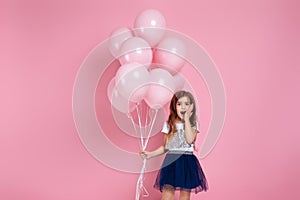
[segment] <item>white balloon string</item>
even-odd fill
[[[144,193],[143,196],[145,197],[149,197],[149,193],[145,187],[143,185],[143,189]]]
[[[143,165],[141,171],[140,170],[140,175],[137,182],[136,189],[136,200],[140,200],[140,195],[142,190],[144,192],[143,196],[146,197],[150,196],[149,195],[148,191],[146,189],[143,184],[144,175],[146,166],[147,159],[144,159],[143,161]]]
[[[148,114],[150,118],[149,108],[148,107],[146,107],[146,120],[145,120],[145,131],[143,132],[148,133]],[[150,120],[152,120],[150,119]],[[150,122],[151,122],[151,121]]]
[[[129,119],[130,118],[135,131],[136,135],[138,134],[138,129],[137,131],[136,125],[132,116],[132,114],[131,116],[129,112],[127,115]],[[141,148],[142,150],[143,147],[143,141],[140,142]],[[137,113],[137,104],[135,107],[136,109],[135,109]]]
[[[140,111],[138,107],[139,107],[139,102],[136,107],[136,109],[138,120],[140,131],[140,138],[142,146],[142,149],[145,150],[144,147],[144,143],[142,131],[142,127],[140,115]]]
[[[156,108],[155,110],[154,115],[152,118],[151,113],[152,109],[150,108],[149,116],[150,118],[150,128],[151,129],[147,130],[147,136],[144,141],[144,139],[143,138],[141,120],[140,116],[141,114],[139,109],[137,106],[138,119],[140,128],[140,132],[142,147],[143,152],[146,148],[148,144],[149,138],[150,140],[150,135],[153,128],[154,122],[155,122],[158,110]],[[136,200],[140,200],[140,195],[142,191],[143,193],[143,197],[148,197],[149,195],[149,194],[146,188],[144,187],[143,182],[147,159],[145,157],[143,160],[143,165],[141,169],[140,173],[136,186]],[[146,108],[146,123],[145,127],[147,126],[148,120],[147,122],[148,115],[148,111]]]
[[[150,137],[151,132],[153,128],[154,122],[155,122],[158,110],[156,108],[155,110],[154,116],[151,120],[151,124],[150,129],[148,133],[147,138],[145,142],[145,149],[147,145]]]

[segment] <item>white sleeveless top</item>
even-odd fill
[[[194,144],[193,143],[191,144],[187,143],[185,136],[184,129],[184,124],[182,123],[177,123],[176,126],[177,132],[175,132],[173,136],[168,139],[166,143],[165,148],[168,151],[178,151],[193,152],[194,148]],[[168,134],[169,132],[169,130],[167,122],[165,122],[163,128],[161,132]],[[197,132],[198,134],[197,128],[198,127],[193,127]]]

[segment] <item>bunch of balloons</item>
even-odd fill
[[[133,111],[138,103],[144,100],[150,108],[157,110],[163,107],[172,97],[175,92],[183,88],[184,84],[184,79],[178,73],[185,63],[186,48],[183,42],[177,38],[168,37],[164,37],[166,26],[166,21],[164,16],[157,10],[150,9],[142,12],[136,17],[134,24],[134,28],[119,28],[112,32],[109,41],[109,49],[113,56],[118,59],[121,65],[114,78],[110,81],[108,89],[108,96],[113,107],[123,113],[127,114]]]
[[[158,110],[164,107],[171,99],[174,93],[184,87],[184,79],[180,76],[179,72],[185,63],[186,48],[184,44],[180,39],[172,37],[166,37],[166,22],[165,18],[159,11],[151,9],[143,11],[136,17],[133,29],[125,28],[120,28],[112,32],[109,41],[109,49],[111,53],[121,64],[115,75],[110,82],[107,90],[108,96],[113,107],[122,113],[126,114],[131,120],[134,127],[136,125],[133,119],[133,113],[137,113],[137,120],[140,128],[139,131],[141,142],[142,150],[146,149],[149,139]],[[144,191],[144,196],[148,196],[148,192],[143,185],[143,177],[146,165],[146,159],[144,159],[143,164],[137,184],[136,189],[136,200],[139,200],[141,191]],[[149,116],[149,124],[145,123],[143,128],[141,121],[142,110],[146,111],[146,123]],[[148,110],[140,107],[145,101],[148,106]],[[150,128],[146,130],[144,126],[149,126]],[[146,137],[144,131],[147,130]]]

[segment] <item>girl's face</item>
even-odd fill
[[[182,119],[183,119],[183,115],[180,113],[185,112],[189,111],[188,112],[187,114],[191,114],[189,113],[191,112],[193,108],[189,98],[190,97],[184,96],[180,98],[179,98],[176,104],[176,111],[178,116]]]

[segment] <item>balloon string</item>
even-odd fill
[[[149,112],[150,108],[146,108],[146,115],[145,128],[144,132],[147,133],[148,133],[148,114],[150,118],[150,114]],[[150,119],[150,120],[151,120],[152,119]]]
[[[141,122],[140,113],[138,106],[137,107],[138,118],[140,129],[140,134],[142,146],[142,148],[143,152],[146,148],[148,144],[149,138],[150,140],[150,135],[153,128],[154,122],[155,122],[158,110],[156,108],[155,110],[154,115],[152,118],[151,113],[152,109],[146,110],[146,127],[147,125],[147,121],[148,115],[149,113],[150,121],[150,128],[151,129],[147,130],[147,136],[145,140],[143,139],[142,128]],[[148,198],[149,194],[146,188],[144,187],[143,182],[147,159],[145,158],[144,157],[143,163],[137,183],[136,188],[136,200],[140,200],[140,195],[142,191],[144,193],[143,196]],[[150,112],[147,111],[151,110],[150,111]]]
[[[155,122],[158,110],[156,108],[155,111],[154,116],[151,120],[151,124],[150,129],[148,133],[147,138],[145,142],[145,147],[144,145],[145,149],[147,145],[150,137],[151,132],[153,128],[154,122]]]
[[[147,160],[145,159],[144,158],[143,163],[142,169],[141,169],[139,178],[137,182],[136,189],[136,200],[140,200],[140,194],[142,190],[144,192],[143,196],[146,197],[150,196],[149,195],[149,193],[143,185],[144,173],[145,173],[146,163]]]
[[[140,138],[143,151],[144,149],[144,143],[142,131],[142,127],[141,123],[140,112],[138,106],[139,108],[139,104],[137,104],[136,109],[138,120],[140,131]]]
[[[131,116],[129,112],[127,115],[129,119],[130,118],[135,132],[137,136],[138,133],[138,129],[137,131],[136,125],[132,116],[132,114]],[[142,149],[144,145],[142,140],[140,141],[141,149]],[[135,106],[136,110],[135,108],[136,112],[138,112],[138,108],[137,107],[138,105]]]

